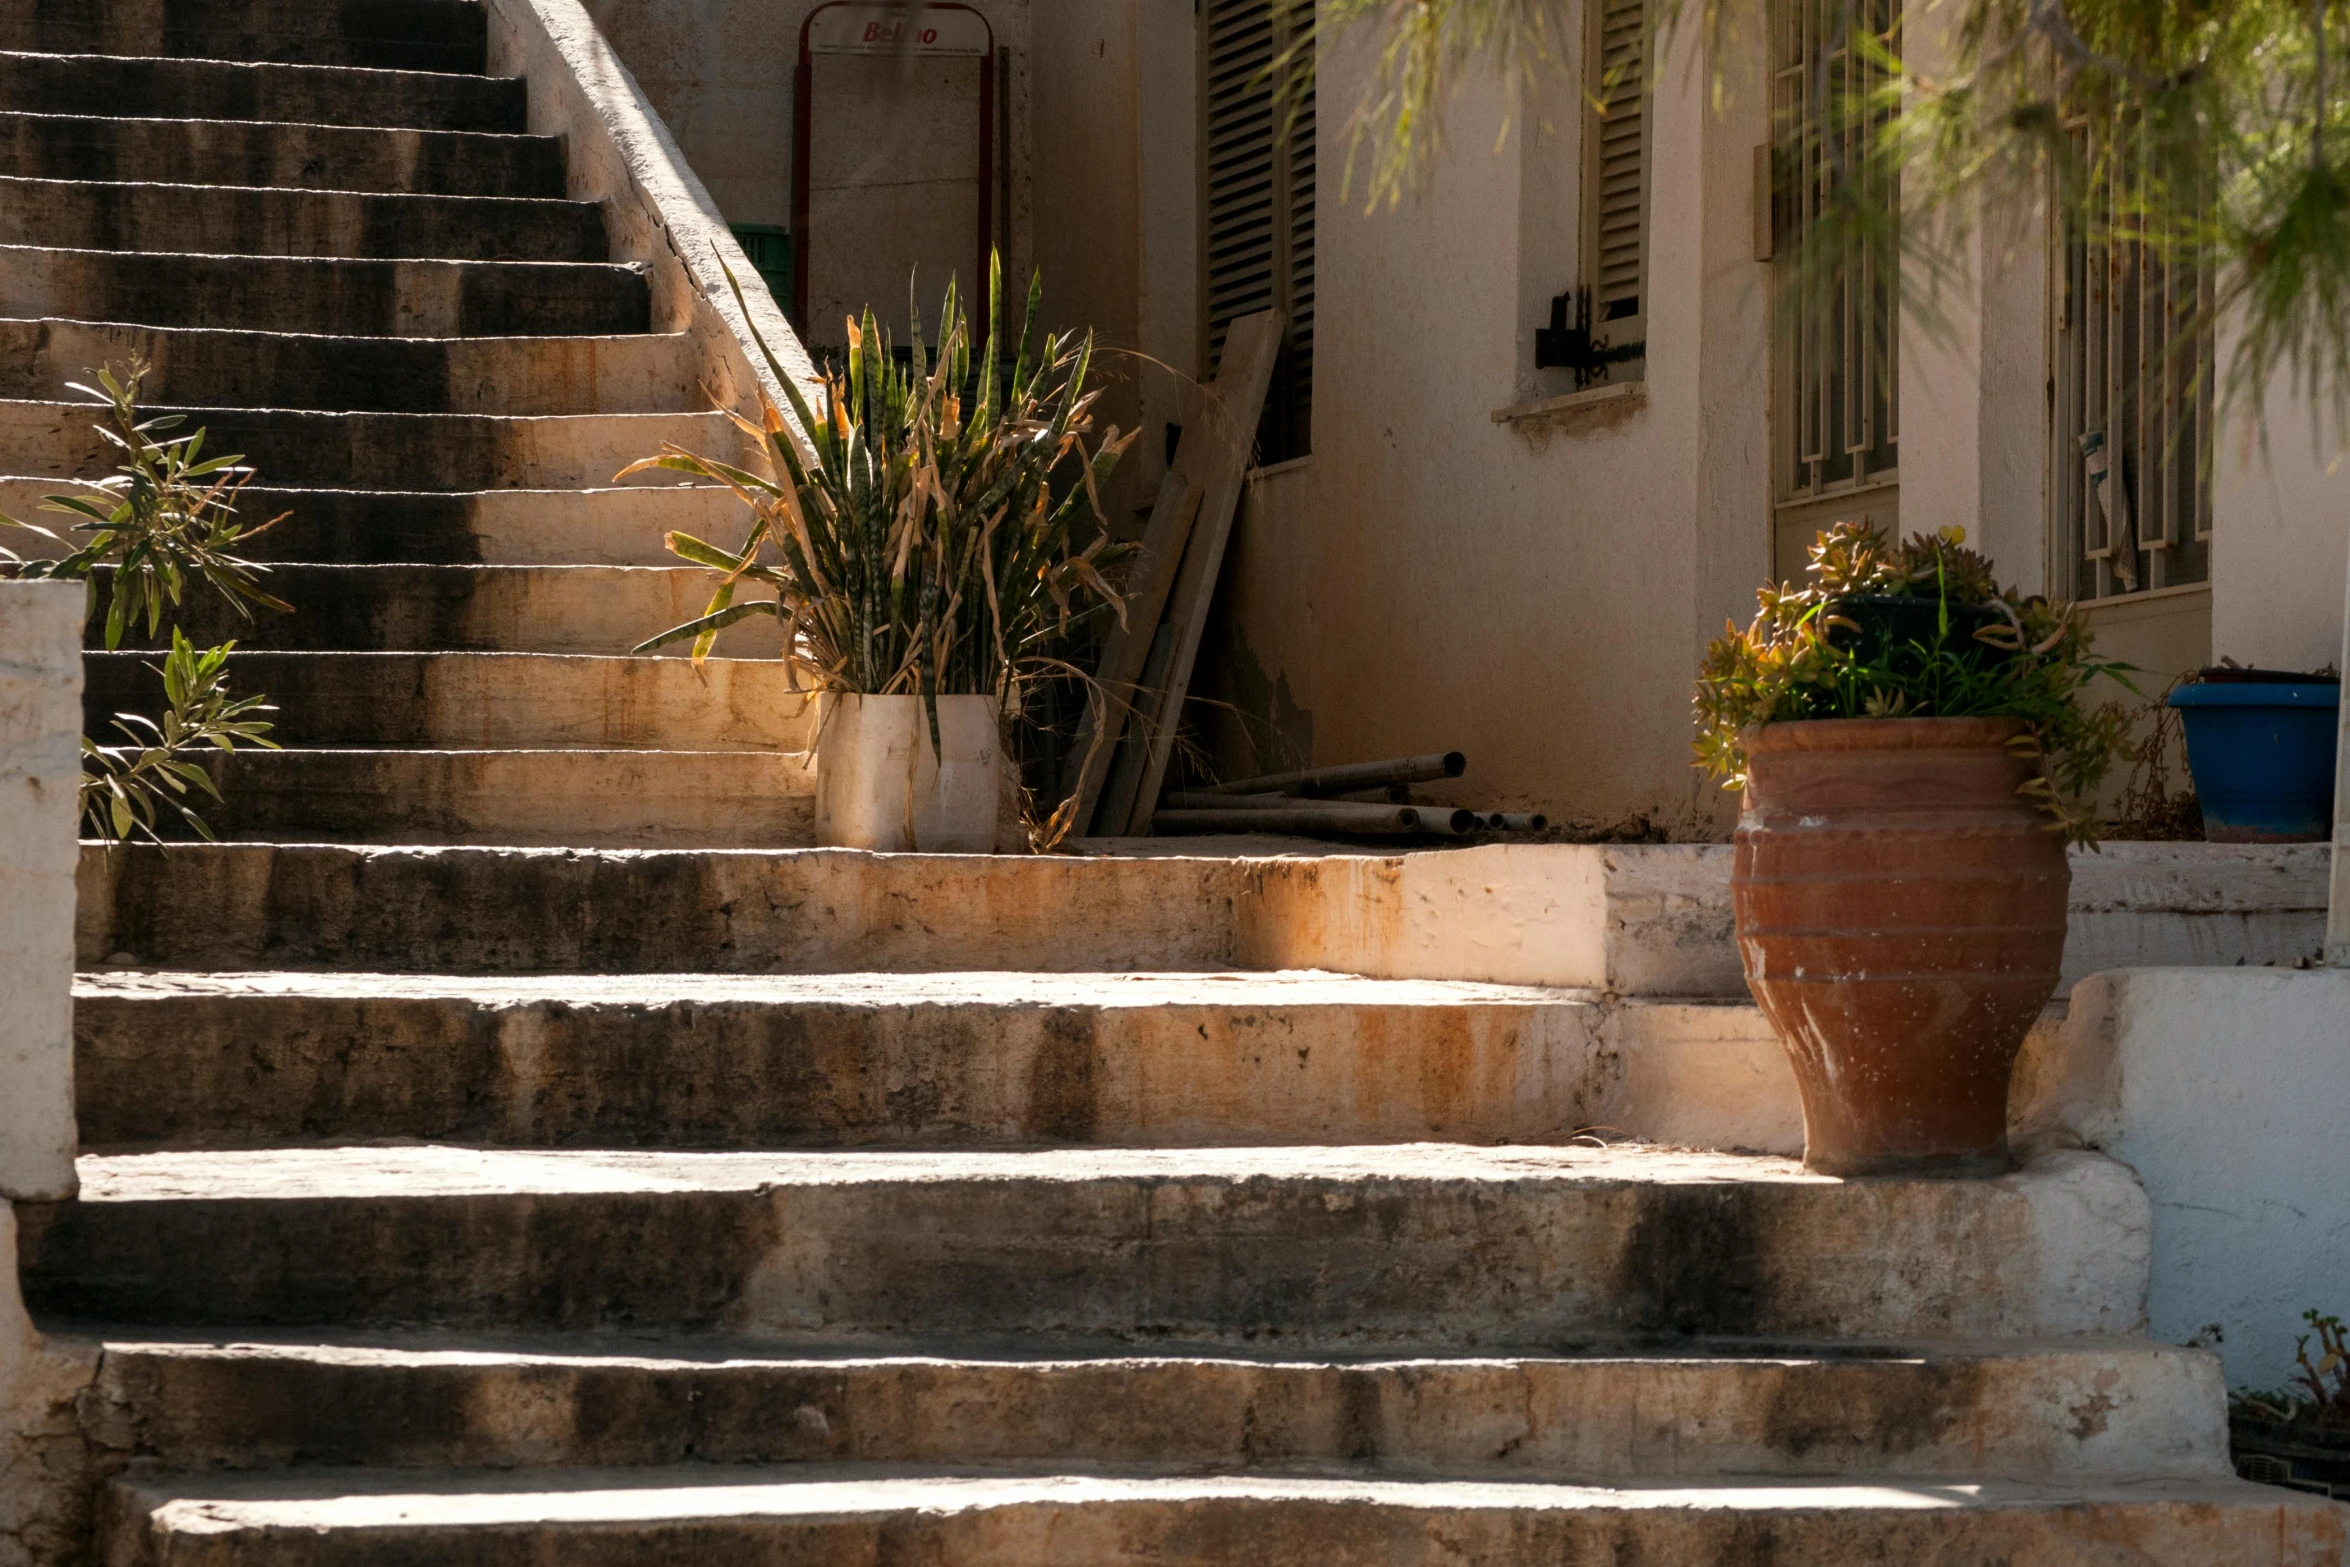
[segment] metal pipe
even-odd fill
[[[1547,816],[1541,813],[1493,813],[1485,818],[1485,824],[1494,830],[1515,831],[1540,831],[1548,826]]]
[[[1356,803],[1290,801],[1275,807],[1174,808],[1156,811],[1151,824],[1154,834],[1257,833],[1309,836],[1332,834],[1377,835],[1458,835],[1470,831],[1478,818],[1469,810]]]
[[[1255,777],[1210,786],[1197,792],[1221,795],[1276,793],[1292,796],[1336,795],[1391,785],[1460,777],[1466,770],[1465,754],[1456,751],[1383,761],[1351,764]]]

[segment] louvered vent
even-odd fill
[[[1288,330],[1260,432],[1260,461],[1273,462],[1304,454],[1309,448],[1314,287],[1315,106],[1311,82],[1312,0],[1201,0],[1203,120],[1203,266],[1206,335],[1202,374],[1214,372],[1231,321],[1272,307],[1288,317]]]
[[[1649,169],[1647,103],[1648,76],[1646,0],[1592,0],[1592,33],[1589,49],[1592,111],[1586,181],[1586,278],[1590,284],[1594,333],[1616,347],[1644,340]]]

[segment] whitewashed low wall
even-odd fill
[[[78,583],[0,581],[0,1196],[16,1200],[56,1199],[74,1194],[77,1139],[73,1098],[71,1001],[81,706],[84,587]]]
[[[15,1202],[68,1198],[76,1192],[71,1011],[80,752],[84,591],[80,583],[0,581],[0,1199],[0,1318],[0,1565],[77,1561],[84,1546],[82,1448],[75,1401],[90,1379],[96,1355],[86,1346],[45,1338],[28,1319],[17,1283]]]
[[[2153,1204],[2154,1240],[2151,1322],[2155,1337],[2184,1342],[2213,1326],[2232,1386],[2270,1389],[2287,1381],[2307,1308],[2350,1317],[2350,970],[2143,968],[2098,975],[2076,987],[2058,1048],[2026,1060],[2017,1082],[2018,1131],[2036,1144],[2098,1147],[2137,1169]]]
[[[1434,853],[1283,858],[1253,862],[1238,914],[1237,949],[1243,965],[1266,968],[1319,968],[1397,978],[1451,979],[1585,988],[1625,997],[1744,997],[1746,991],[1733,938],[1728,845],[1502,845]],[[2073,886],[2062,985],[2117,966],[2291,964],[2322,945],[2328,865],[2326,846],[2123,843],[2072,854]]]

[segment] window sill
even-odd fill
[[[1567,422],[1586,417],[1604,418],[1625,415],[1645,406],[1648,397],[1645,381],[1629,381],[1600,386],[1495,410],[1491,415],[1493,423],[1524,426]]]
[[[2116,594],[2101,598],[2075,600],[2077,611],[2092,614],[2109,611],[2119,611],[2135,605],[2159,604],[2165,601],[2211,595],[2213,585],[2207,581]]]

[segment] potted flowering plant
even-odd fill
[[[2093,794],[2123,743],[2125,714],[2083,701],[2083,688],[2126,667],[2097,657],[2071,606],[2003,590],[1957,529],[1896,544],[1872,526],[1844,522],[1818,536],[1804,584],[1764,587],[1755,621],[1710,645],[1695,695],[1700,765],[1744,796],[1732,872],[1736,933],[1750,988],[1790,1052],[1806,1112],[1806,1165],[1827,1173],[1995,1173],[2006,1168],[2007,1083],[2024,1036],[2058,982],[2069,888],[2066,843],[2094,839]]]

